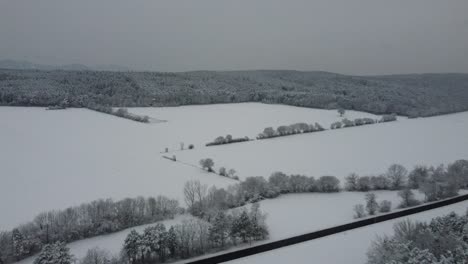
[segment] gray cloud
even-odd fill
[[[80,63],[89,65],[102,64],[120,64],[140,70],[175,71],[198,70],[275,69],[322,70],[352,74],[378,74],[432,72],[468,72],[468,0],[395,0],[391,1],[377,0],[198,0],[146,0],[83,0],[75,1],[53,0],[6,0],[0,2],[0,58],[27,60],[37,63],[52,64]]]

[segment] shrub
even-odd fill
[[[383,213],[390,212],[391,210],[392,205],[390,201],[386,200],[385,200],[381,201],[381,202],[379,206],[379,212]]]
[[[366,216],[365,209],[364,210],[364,205],[360,204],[354,206],[354,218],[361,218]]]

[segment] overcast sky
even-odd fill
[[[0,0],[0,59],[28,60],[35,63],[52,64],[82,63],[87,65],[106,64],[119,64],[139,70],[174,71],[201,70],[277,69],[322,70],[350,74],[378,74],[440,72],[468,72],[468,0],[188,0],[184,1],[174,0],[161,1],[155,0]]]

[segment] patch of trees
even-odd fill
[[[257,136],[257,139],[265,139],[277,137],[286,136],[304,133],[308,133],[321,131],[325,130],[321,125],[317,123],[313,124],[301,123],[297,123],[295,124],[284,126],[280,126],[275,129],[271,128],[273,127],[268,127],[264,129],[264,131]]]
[[[21,260],[38,252],[46,245],[58,242],[69,242],[122,230],[131,227],[171,218],[181,210],[177,200],[173,200],[162,196],[145,198],[141,197],[135,198],[128,198],[118,201],[114,201],[110,199],[102,200],[98,200],[78,206],[65,209],[45,212],[38,215],[30,222],[17,227],[11,231],[5,232],[0,232],[0,263],[10,263]]]
[[[373,190],[398,190],[398,196],[402,199],[397,208],[405,208],[419,205],[421,202],[416,199],[413,190],[417,190],[425,195],[424,202],[430,202],[452,197],[457,196],[460,189],[468,187],[468,160],[459,160],[446,166],[442,165],[436,167],[416,166],[409,174],[403,166],[396,164],[391,165],[385,175],[375,176],[370,177],[366,176],[360,177],[356,174],[352,174],[345,178],[345,189],[349,191],[361,191],[365,192]],[[366,210],[369,215],[373,215],[379,208],[381,213],[389,211],[392,203],[383,201],[379,206],[375,201],[375,194],[369,193],[366,196],[366,206],[359,204],[354,207],[355,218],[366,217]],[[369,210],[372,206],[373,210]]]
[[[338,129],[342,128],[358,126],[367,125],[378,123],[396,121],[398,117],[394,114],[390,114],[392,115],[384,115],[378,120],[377,120],[370,118],[357,118],[353,120],[350,120],[346,118],[341,121],[338,121],[331,124],[330,128],[333,129]]]
[[[410,172],[403,166],[398,164],[394,164],[389,167],[385,174],[374,176],[360,176],[354,173],[351,174],[345,178],[345,190],[350,191],[360,191],[365,192],[373,190],[392,190],[417,189],[426,196],[426,201],[433,201],[458,195],[459,189],[468,187],[468,160],[459,160],[452,163],[447,166],[441,165],[437,167],[417,166]]]
[[[233,138],[232,135],[227,134],[226,137],[221,136],[217,137],[214,141],[207,143],[206,146],[211,146],[227,144],[242,142],[249,141],[250,139],[246,136],[242,138]]]
[[[92,110],[104,113],[131,120],[144,123],[149,123],[149,117],[147,116],[140,116],[135,114],[129,113],[127,109],[125,108],[119,108],[116,110],[110,107],[99,105],[95,105],[91,104],[87,106],[87,108]]]
[[[147,227],[141,235],[133,229],[127,237],[124,243],[123,250],[129,263],[135,264],[146,263],[162,263],[170,260],[183,259],[214,252],[226,249],[232,246],[253,241],[262,240],[268,237],[268,230],[265,223],[266,216],[260,211],[258,203],[251,206],[250,211],[244,208],[230,212],[218,211],[209,221],[201,219],[191,219],[185,220],[180,224],[175,225],[167,229],[164,224],[159,223],[153,226]]]
[[[34,261],[34,264],[49,264],[53,263],[62,264],[70,264],[74,263],[73,255],[69,251],[69,249],[64,242],[56,242],[54,243],[48,244],[43,247],[41,251],[37,257]]]
[[[368,215],[375,215],[378,213],[383,213],[390,212],[392,208],[392,204],[391,202],[387,200],[383,200],[379,203],[378,203],[376,194],[372,193],[367,193],[365,196],[365,205],[361,204],[359,204],[355,205],[353,209],[354,211],[354,218],[360,218],[364,217]]]
[[[468,258],[468,242],[467,237],[468,215],[468,210],[467,214],[459,216],[453,212],[445,216],[433,218],[429,223],[421,222],[413,222],[408,220],[394,224],[394,234],[391,236],[378,237],[372,244],[367,254],[368,263],[376,264],[397,263],[417,263],[448,264],[465,263]]]
[[[239,180],[239,178],[236,174],[236,171],[233,169],[228,169],[224,167],[220,167],[218,172],[217,174],[221,176],[230,178],[235,180]],[[208,158],[204,159],[200,159],[199,163],[202,169],[212,173],[216,173],[213,167],[214,167],[214,162],[212,159]]]
[[[184,195],[186,204],[189,212],[195,216],[202,217],[212,214],[212,210],[216,211],[239,207],[249,203],[252,203],[267,199],[275,198],[282,194],[293,193],[320,192],[340,192],[340,182],[335,176],[323,176],[317,179],[302,175],[289,175],[279,172],[274,172],[267,181],[264,177],[259,176],[249,177],[237,184],[231,185],[227,188],[218,188],[214,186],[208,189],[207,185],[203,185],[198,181],[190,181],[185,184],[184,189]]]

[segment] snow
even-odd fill
[[[265,200],[260,202],[260,207],[263,212],[267,213],[267,217],[266,221],[270,231],[270,240],[277,240],[343,224],[349,222],[354,221],[353,215],[354,215],[353,207],[357,204],[365,204],[365,193],[361,192],[341,192],[339,193],[317,193],[295,194],[283,195],[275,199]],[[397,191],[374,191],[377,197],[378,204],[383,200],[388,200],[392,202],[392,211],[396,208],[402,199],[397,195]],[[424,197],[421,193],[414,191],[416,198],[422,201]]]
[[[78,260],[84,257],[89,249],[98,248],[105,250],[113,256],[117,256],[120,252],[123,246],[125,239],[131,230],[135,230],[140,233],[142,233],[146,227],[154,225],[154,223],[152,224],[143,225],[132,228],[129,228],[121,231],[106,235],[99,236],[91,238],[85,239],[70,243],[67,245],[70,249],[70,253]],[[171,226],[181,223],[185,219],[189,219],[193,217],[187,215],[180,215],[172,219],[159,222],[159,223],[163,223],[168,230]],[[36,256],[32,256],[15,263],[18,264],[32,264]]]
[[[399,163],[410,169],[417,165],[438,165],[442,163],[446,164],[456,160],[468,158],[468,112],[427,118],[413,119],[400,118],[397,122],[382,123],[371,125],[290,136],[233,144],[198,149],[192,152],[185,152],[180,154],[178,159],[191,163],[195,163],[201,158],[212,157],[216,167],[222,166],[235,169],[241,179],[250,176],[268,176],[275,171],[280,171],[290,174],[303,174],[317,177],[325,175],[333,175],[341,179],[353,172],[363,175],[373,175],[383,173],[392,163]]]
[[[307,121],[313,122],[317,121],[325,125],[340,119],[336,111],[254,103],[230,104],[153,108],[130,108],[129,112],[167,121],[169,122],[144,124],[105,114],[83,109],[74,109],[47,111],[43,108],[25,107],[0,107],[0,168],[2,169],[0,191],[0,230],[8,229],[30,220],[39,213],[45,210],[61,209],[97,199],[110,197],[117,199],[128,197],[165,195],[182,201],[182,189],[185,182],[192,179],[198,179],[204,183],[221,187],[231,185],[234,181],[201,171],[195,168],[161,158],[161,153],[167,146],[172,150],[179,148],[179,143],[194,144],[196,150],[219,135],[248,136],[253,137],[267,126],[276,126]],[[348,117],[373,117],[371,114],[348,111]],[[202,158],[197,153],[195,165]],[[236,152],[240,161],[244,153]],[[178,156],[187,151],[170,153]]]
[[[101,198],[121,199],[127,197],[165,195],[182,201],[182,189],[185,182],[195,178],[206,184],[223,187],[236,182],[180,163],[175,163],[161,157],[161,153],[167,146],[178,159],[196,165],[200,159],[209,157],[214,159],[216,167],[224,166],[236,169],[241,177],[262,175],[267,177],[274,171],[279,171],[317,176],[332,175],[342,178],[353,171],[363,175],[383,172],[391,163],[401,163],[409,169],[416,164],[437,165],[468,157],[468,112],[421,119],[401,118],[396,122],[373,125],[211,147],[203,147],[206,143],[221,135],[231,134],[235,137],[249,136],[253,138],[267,126],[275,127],[299,122],[318,123],[327,128],[332,123],[341,119],[336,111],[254,103],[153,108],[130,108],[131,113],[150,116],[168,122],[144,124],[84,109],[71,109],[47,112],[44,108],[20,107],[0,107],[0,180],[0,230],[8,229],[30,220],[44,210],[60,209]],[[352,221],[352,206],[364,202],[364,194],[344,192],[336,194],[306,194],[284,195],[277,199],[262,201],[261,209],[268,213],[268,222],[271,232],[271,241]],[[365,251],[377,232],[391,230],[391,228],[356,230],[338,238],[326,238],[313,242],[313,249],[299,245],[307,255],[328,256],[334,242],[355,260],[346,263],[363,263]],[[119,251],[126,231],[70,243],[72,253],[81,257],[87,249],[96,246],[115,252]],[[391,200],[394,207],[399,203],[395,192],[377,192],[378,200]],[[345,117],[350,119],[365,117],[378,118],[371,114],[347,111]],[[194,150],[177,151],[180,142],[196,145]],[[428,220],[434,214],[422,213],[420,219]],[[358,252],[344,249],[359,246]],[[433,212],[445,212],[442,208]],[[339,254],[330,254],[339,259]]]
[[[406,217],[392,220],[326,237],[271,251],[228,262],[226,263],[254,263],[258,264],[285,263],[294,263],[298,264],[305,263],[315,263],[346,264],[350,263],[357,264],[362,264],[366,263],[366,253],[372,242],[377,236],[381,236],[385,234],[391,235],[393,232],[393,226],[395,223],[409,219],[413,221],[430,221],[432,218],[445,215],[451,212],[455,212],[459,214],[464,214],[468,208],[468,201],[464,201],[459,203],[444,207],[420,213]]]

